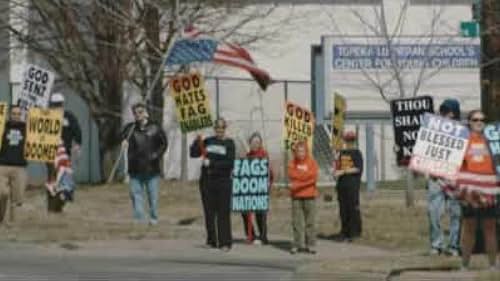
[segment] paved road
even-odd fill
[[[52,281],[65,280],[152,280],[248,280],[292,280],[295,268],[300,262],[286,259],[256,259],[251,256],[243,257],[237,253],[224,253],[218,250],[196,249],[191,248],[186,253],[180,249],[170,247],[165,253],[161,255],[161,249],[147,249],[90,248],[67,250],[57,246],[43,247],[33,245],[1,244],[0,249],[0,280],[48,280]]]

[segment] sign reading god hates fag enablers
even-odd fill
[[[255,211],[263,211],[268,210],[269,202],[269,160],[264,158],[246,158],[242,159],[236,159],[234,163],[232,186],[232,211],[236,212]]]
[[[310,111],[304,108],[290,102],[287,102],[285,106],[286,109],[284,117],[284,130],[283,132],[284,146],[287,151],[291,150],[293,148],[294,144],[300,141],[306,141],[311,151],[313,138],[314,128],[314,117]]]
[[[416,143],[413,149],[413,153],[409,167],[410,169],[423,174],[454,180],[462,164],[468,142],[469,134],[469,130],[459,122],[438,116],[433,114],[425,113],[423,118],[423,122],[418,133]]]
[[[175,77],[170,82],[170,92],[174,99],[176,106],[177,116],[182,133],[186,133],[213,126],[207,93],[205,89],[203,77],[198,73],[191,73]]]
[[[61,110],[52,110],[36,108],[30,108],[28,114],[26,142],[25,141],[24,155],[26,160],[45,162],[50,162],[54,161],[59,143],[61,142],[63,111]]]

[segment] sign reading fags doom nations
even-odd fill
[[[292,149],[295,144],[300,141],[304,141],[307,142],[310,151],[312,147],[314,128],[314,117],[311,111],[293,103],[287,102],[285,106],[286,107],[283,123],[284,127],[283,134],[284,146],[287,151]]]
[[[268,210],[269,206],[269,163],[268,159],[253,158],[235,159],[232,181],[232,209],[234,212],[257,211],[263,211]]]
[[[182,133],[186,133],[202,129],[213,125],[209,104],[209,98],[206,91],[203,77],[198,73],[192,73],[175,77],[170,82],[170,92],[173,97],[176,105],[177,116]]]
[[[33,107],[29,109],[26,129],[27,131],[24,153],[26,160],[45,162],[50,162],[54,161],[59,143],[61,142],[61,137],[63,126],[63,110],[52,110]]]

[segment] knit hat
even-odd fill
[[[454,118],[452,119],[459,120],[460,120],[460,103],[455,99],[445,99],[442,103],[439,108],[439,112],[441,115],[445,115],[451,112],[454,114]]]

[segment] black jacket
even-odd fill
[[[62,137],[67,154],[70,156],[71,154],[72,143],[73,141],[79,145],[81,145],[82,141],[82,136],[80,127],[77,119],[74,114],[68,111],[64,111]]]
[[[130,123],[126,125],[122,133],[122,140],[126,139],[130,133],[128,152],[128,171],[131,176],[155,176],[160,174],[160,160],[167,148],[167,139],[165,134],[159,125],[148,121],[146,125],[142,127],[135,122]]]
[[[221,140],[214,137],[210,137],[203,140],[203,146],[206,152],[206,156],[209,160],[209,166],[207,167],[202,166],[202,176],[207,176],[211,178],[223,178],[230,179],[234,164],[235,156],[235,145],[233,139],[227,138]],[[202,156],[202,149],[197,139],[195,140],[190,148],[190,157],[198,157]]]
[[[27,164],[24,155],[24,147],[26,135],[26,123],[22,122],[8,121],[5,125],[5,129],[2,138],[2,145],[0,151],[0,165],[17,166],[26,166]]]

